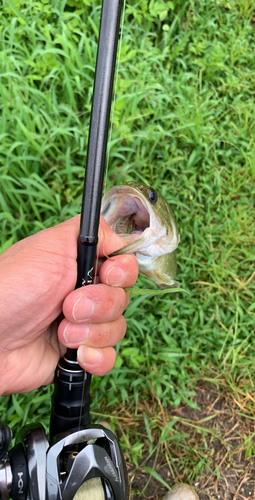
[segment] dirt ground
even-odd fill
[[[168,446],[168,450],[172,458],[167,462],[164,446],[162,444],[158,454],[154,453],[148,461],[148,451],[145,450],[136,470],[127,462],[130,485],[131,485],[130,500],[161,500],[168,489],[145,470],[145,466],[157,471],[160,476],[171,486],[178,482],[186,482],[195,487],[200,500],[234,500],[255,499],[255,419],[254,412],[255,404],[254,393],[247,394],[224,389],[220,391],[210,384],[202,383],[197,389],[197,395],[195,402],[199,409],[194,409],[185,404],[175,410],[170,407],[163,410],[159,401],[152,401],[151,405],[142,406],[138,409],[136,425],[144,434],[144,418],[140,417],[147,413],[149,418],[160,421],[161,427],[174,417],[179,418],[174,427],[176,432],[183,434],[183,447],[180,447],[180,439],[176,445],[173,439]],[[128,415],[123,411],[126,429],[135,422],[128,422]],[[153,442],[158,442],[157,426],[155,425],[155,434],[152,433]],[[157,416],[155,419],[155,411],[157,407]]]

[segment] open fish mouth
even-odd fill
[[[125,185],[116,186],[110,189],[103,197],[101,213],[112,230],[122,238],[123,246],[109,255],[109,257],[120,255],[133,253],[137,258],[140,272],[146,276],[159,286],[166,288],[179,285],[174,280],[176,273],[176,261],[175,250],[178,246],[179,239],[179,235],[174,216],[164,197],[157,193],[154,189],[140,183],[135,182],[131,182]]]
[[[140,237],[145,230],[150,227],[150,215],[147,209],[140,199],[136,195],[126,194],[116,195],[115,193],[114,198],[109,199],[109,200],[102,212],[102,216],[107,216],[107,221],[109,225],[114,231],[115,233],[119,235],[124,239],[130,238],[130,236],[136,237]]]

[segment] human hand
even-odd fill
[[[55,369],[59,358],[63,355],[67,347],[78,348],[78,360],[80,365],[92,374],[103,375],[113,368],[116,358],[114,347],[125,335],[126,323],[122,314],[128,304],[128,295],[123,288],[132,286],[136,281],[138,273],[138,264],[134,255],[123,255],[108,259],[101,266],[99,275],[101,283],[74,290],[77,274],[77,239],[79,232],[79,215],[57,226],[42,231],[17,243],[0,255],[0,377],[1,383],[0,394],[28,392],[46,384],[53,383]],[[99,236],[99,257],[107,255],[121,247],[123,242],[109,227],[101,217]],[[65,319],[58,320],[62,311]]]

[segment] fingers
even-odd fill
[[[70,348],[78,348],[77,358],[79,363],[85,370],[94,375],[103,375],[109,372],[114,366],[116,359],[116,353],[112,346],[117,344],[124,337],[126,330],[126,322],[124,317],[120,316],[117,320],[108,323],[98,324],[73,324],[64,319],[59,326],[59,338],[62,344]]]
[[[92,285],[75,290],[68,295],[63,304],[63,312],[66,319],[72,323],[90,322],[95,323],[102,323],[115,320],[122,315],[128,304],[129,300],[128,294],[121,288],[108,287],[102,283],[97,285]]]
[[[123,288],[129,288],[136,282],[138,275],[138,262],[134,255],[123,255],[106,259],[100,267],[99,275],[101,283],[80,288],[71,292],[65,299],[63,305],[63,313],[65,318],[59,325],[58,334],[60,342],[68,348],[78,348],[77,357],[79,364],[90,373],[96,375],[103,375],[109,372],[114,366],[116,359],[116,353],[113,347],[124,337],[126,329],[126,321],[122,315],[128,304],[129,300],[128,295]],[[104,257],[123,246],[123,240],[111,230],[105,221],[101,217],[99,236],[99,257]]]
[[[88,324],[84,323],[76,324],[69,322],[65,319],[60,323],[58,333],[60,342],[67,347],[72,348],[78,348],[82,343],[89,347],[95,347],[99,348],[115,346],[124,337],[126,330],[126,321],[124,317],[120,315],[116,320],[99,324]]]
[[[81,345],[78,350],[77,355],[77,359],[81,367],[93,375],[97,375],[99,376],[104,375],[110,371],[111,371],[114,366],[116,359],[116,352],[113,347],[106,347],[101,349],[97,349]]]
[[[124,243],[121,237],[114,232],[108,225],[104,218],[101,215],[100,219],[99,230],[99,243],[98,247],[99,251],[99,257],[103,257],[104,256],[109,255],[113,252],[123,247]]]
[[[126,329],[126,322],[122,315],[129,302],[128,294],[121,288],[116,288],[108,286],[104,284],[92,285],[78,289],[71,292],[64,302],[63,307],[65,318],[59,325],[58,334],[60,342],[68,347],[74,348],[78,348],[77,358],[80,365],[91,374],[96,375],[103,375],[109,372],[114,366],[116,359],[116,353],[112,346],[119,342],[124,336]]]
[[[129,287],[133,286],[137,279],[139,269],[137,260],[134,255],[120,255],[115,257],[108,259],[104,262],[100,269],[99,275],[100,277],[100,281],[109,285],[119,287]]]

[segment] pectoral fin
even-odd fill
[[[144,244],[146,241],[146,239],[144,238],[140,238],[136,240],[135,240],[127,245],[124,246],[118,250],[112,253],[111,254],[109,257],[113,257],[119,255],[134,253],[138,250],[140,246]]]

